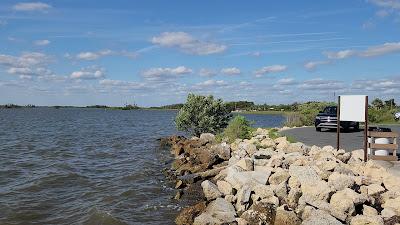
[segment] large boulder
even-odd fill
[[[276,211],[275,221],[274,225],[300,225],[301,223],[301,222],[300,218],[298,218],[294,211],[290,211],[286,205],[281,205],[283,206],[278,207]]]
[[[350,225],[384,225],[383,219],[379,216],[372,216],[358,215],[354,216],[356,217],[351,218],[351,220]]]
[[[311,210],[311,212],[307,215],[303,217],[303,220],[302,225],[342,225],[342,223],[330,215],[326,211],[320,210]]]
[[[223,143],[214,145],[211,147],[211,151],[215,153],[214,154],[218,155],[219,157],[220,158],[224,160],[229,160],[231,155],[231,150],[230,145],[224,142]]]
[[[238,151],[242,151],[241,150],[246,152],[249,156],[252,156],[257,150],[256,146],[254,144],[246,142],[242,142],[240,143],[239,143],[238,147]]]
[[[331,215],[332,215],[339,219],[343,221],[346,221],[346,219],[354,214],[355,214],[355,206],[358,205],[362,204],[367,200],[367,196],[362,195],[357,193],[351,189],[347,188],[345,190],[339,191],[332,195],[330,202],[330,209]]]
[[[243,158],[239,160],[236,164],[236,166],[238,166],[247,171],[252,171],[254,169],[253,162],[251,158]]]
[[[395,212],[397,216],[400,216],[400,197],[398,197],[394,199],[389,199],[385,201],[385,203],[381,206],[385,209],[390,208]]]
[[[175,222],[178,225],[182,225],[193,224],[195,218],[201,213],[205,210],[206,206],[205,202],[201,202],[197,204],[196,205],[187,207],[181,210],[178,216],[176,217]]]
[[[217,182],[217,186],[220,192],[225,195],[229,195],[233,194],[233,188],[231,184],[227,182],[222,180],[218,180]]]
[[[193,224],[196,225],[213,224],[217,224],[230,223],[234,221],[235,221],[236,212],[235,209],[231,203],[222,198],[217,198],[217,199],[211,202],[207,207],[203,213],[197,217],[195,219]]]
[[[202,133],[200,136],[200,140],[207,143],[207,142],[210,143],[214,143],[215,141],[215,135],[210,133]]]
[[[261,201],[259,202],[255,202],[247,211],[243,212],[243,213],[240,218],[241,218],[245,220],[250,224],[273,224],[274,219],[276,214],[276,206],[267,202]]]
[[[247,184],[251,185],[260,184],[267,184],[268,179],[271,173],[272,172],[267,170],[257,171],[247,171],[239,172],[232,169],[228,169],[227,175],[225,179],[228,182],[236,189],[239,190],[243,185]]]
[[[269,177],[269,183],[272,185],[277,185],[283,182],[286,182],[289,178],[290,177],[289,173],[285,170],[282,169],[277,171]]]
[[[261,146],[265,148],[274,147],[276,146],[276,143],[274,142],[275,141],[269,138],[265,138],[267,139],[263,139],[260,144]]]
[[[218,198],[222,196],[222,194],[219,190],[217,186],[211,182],[207,180],[206,180],[202,182],[201,185],[203,189],[204,194],[207,199],[208,200],[212,200]]]
[[[297,152],[302,153],[302,154],[306,152],[307,148],[306,145],[300,142],[295,142],[297,143],[292,143],[287,146],[287,148],[283,148],[282,150],[286,153],[290,153]]]
[[[341,174],[337,172],[334,172],[329,176],[328,181],[328,185],[334,189],[334,190],[338,191],[342,190],[346,188],[351,188],[355,183],[354,177],[343,174]]]

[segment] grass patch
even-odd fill
[[[285,136],[283,135],[281,135],[278,130],[279,129],[273,128],[271,130],[270,128],[268,134],[271,139],[274,139]],[[288,142],[292,143],[296,143],[298,141],[292,136],[286,136]]]

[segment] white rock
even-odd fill
[[[398,197],[394,199],[389,199],[385,201],[385,203],[381,206],[386,209],[386,208],[390,208],[395,212],[397,216],[400,216],[400,197]]]
[[[350,225],[384,225],[383,219],[379,216],[372,216],[358,215],[354,216],[356,217],[351,218],[351,220]]]
[[[225,195],[231,195],[233,192],[233,188],[231,184],[227,182],[222,180],[218,180],[217,182],[217,186],[220,192]]]
[[[376,216],[378,215],[378,211],[374,208],[366,205],[363,205],[363,215],[368,216]]]
[[[326,212],[322,210],[312,210],[309,214],[304,220],[302,223],[302,225],[342,225],[342,223],[330,215]]]
[[[362,195],[357,193],[350,189],[347,188],[343,190],[336,193],[332,195],[330,202],[331,215],[332,215],[341,220],[344,221],[346,220],[348,216],[352,215],[355,211],[355,204],[360,204],[366,201],[366,197],[362,196]]]
[[[217,198],[217,199],[211,202],[207,207],[203,213],[194,219],[194,225],[214,224],[218,224],[229,223],[235,221],[236,212],[235,209],[231,203],[222,198]]]
[[[277,185],[288,180],[290,176],[288,172],[282,169],[272,174],[269,178],[269,183],[273,185]]]
[[[334,172],[329,176],[328,181],[328,185],[332,187],[333,187],[334,190],[338,191],[343,190],[343,189],[352,187],[355,183],[354,178],[350,176],[344,174],[336,173],[338,172]]]
[[[253,164],[253,162],[251,158],[244,158],[240,160],[235,164],[238,166],[247,171],[252,171],[254,169]]]

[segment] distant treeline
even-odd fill
[[[0,105],[0,108],[33,108],[37,106],[34,105],[29,105],[31,104],[23,106],[14,104],[7,104],[5,105]]]
[[[235,110],[244,111],[293,111],[297,109],[297,103],[289,104],[270,105],[268,104],[255,104],[254,102],[248,101],[235,101],[231,102],[226,102],[227,107],[232,111],[237,111]],[[172,104],[163,106],[155,107],[151,107],[149,108],[156,109],[174,109],[178,110],[182,108],[183,104]]]
[[[181,103],[179,104],[173,104],[161,106],[155,107],[149,107],[152,109],[174,109],[178,110],[182,108],[183,104]]]

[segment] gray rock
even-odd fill
[[[195,218],[194,223],[194,225],[214,224],[218,224],[229,223],[235,221],[235,218],[236,214],[235,209],[231,203],[222,198],[217,198],[217,199],[213,201],[207,206],[206,210],[202,214]]]
[[[303,220],[302,225],[342,225],[342,223],[330,215],[326,211],[320,210],[314,210],[306,217],[308,218],[303,218]]]
[[[214,135],[210,133],[202,133],[200,136],[200,140],[204,140],[203,141],[212,143],[215,142],[215,135]]]
[[[328,181],[328,185],[332,187],[333,187],[334,190],[338,191],[342,190],[346,188],[351,188],[355,183],[355,181],[353,177],[344,174],[336,173],[338,172],[334,172],[329,176]]]
[[[222,196],[222,194],[219,190],[217,186],[211,182],[207,180],[206,180],[202,182],[201,185],[203,189],[204,194],[207,199],[208,200],[212,200],[218,198]]]

